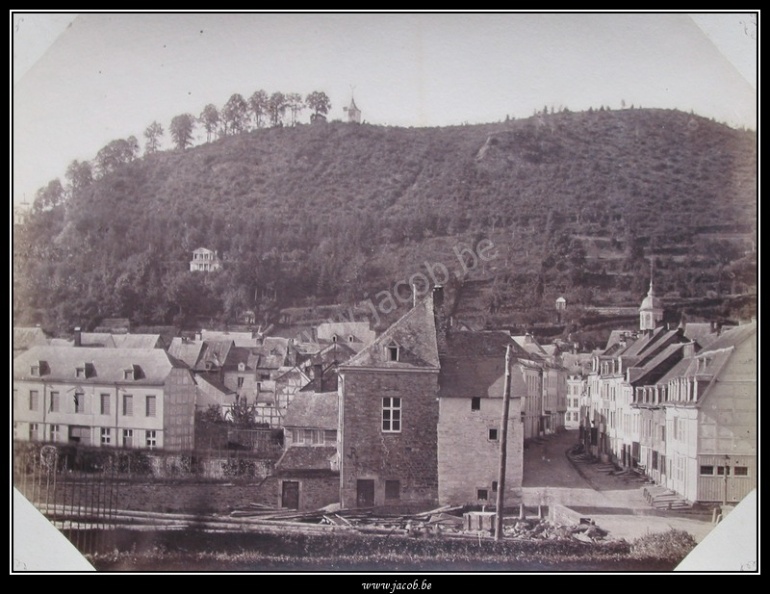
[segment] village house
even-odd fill
[[[587,393],[587,384],[586,377],[591,364],[591,353],[563,353],[561,358],[563,366],[567,373],[566,383],[567,385],[567,407],[564,419],[564,424],[566,429],[580,429],[581,407],[585,405],[584,399]]]
[[[549,434],[564,429],[565,415],[567,408],[567,372],[561,364],[561,354],[557,345],[542,345],[530,334],[512,336],[512,340],[527,354],[520,358],[529,359],[528,368],[524,373],[528,383],[529,390],[523,405],[525,428],[525,439]],[[535,379],[536,372],[540,376]]]
[[[506,350],[509,345],[520,356],[527,356],[513,344],[508,334],[503,332],[454,332],[446,337],[445,346],[440,354],[438,445],[438,497],[440,505],[477,504],[493,504],[497,498],[500,446],[502,431],[501,414],[505,383],[505,364]],[[527,389],[521,365],[512,365],[507,440],[505,496],[508,501],[520,494],[523,472],[523,428],[520,417],[521,407]]]
[[[280,507],[300,510],[317,509],[339,501],[340,477],[337,450],[337,433],[339,409],[337,391],[318,392],[311,390],[298,393],[287,409],[284,425],[284,436],[285,452],[277,462],[273,476],[267,481],[266,488],[271,490]]]
[[[221,269],[222,265],[217,252],[202,247],[193,251],[190,263],[190,272],[203,272],[216,271]]]
[[[429,298],[419,303],[368,346],[339,368],[340,420],[340,503],[342,507],[405,506],[421,507],[435,505],[438,500],[437,432],[439,407],[438,388],[439,363],[434,300]]]
[[[131,349],[91,347],[71,348],[36,346],[16,358],[13,365],[13,414],[15,439],[59,443],[76,443],[95,446],[177,450],[184,450],[193,448],[196,387],[191,372],[161,349]]]
[[[315,330],[315,335],[318,342],[322,344],[335,343],[342,343],[356,353],[372,342],[376,337],[376,332],[370,328],[370,322],[364,321],[362,322],[325,322],[318,325]]]
[[[506,346],[510,346],[521,360],[512,367],[512,396],[508,431],[509,439],[506,490],[511,495],[521,484],[523,435],[520,407],[527,389],[525,374],[528,353],[516,345],[506,333],[453,332],[443,311],[443,288],[436,287],[432,295],[414,304],[411,310],[354,357],[339,367],[340,418],[339,422],[340,502],[343,507],[382,507],[415,508],[440,504],[459,504],[491,501],[496,489]],[[534,366],[535,377],[540,378],[541,368]],[[538,385],[538,403],[542,398],[542,386]]]

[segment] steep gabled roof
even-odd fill
[[[163,349],[109,349],[94,347],[69,348],[63,347],[35,346],[13,360],[14,379],[31,380],[39,378],[31,375],[31,367],[38,362],[43,361],[47,364],[47,372],[44,378],[50,381],[63,381],[83,383],[129,382],[136,385],[149,384],[155,385],[163,383],[175,364],[174,359],[170,358]],[[76,369],[87,367],[85,377],[76,377]],[[128,370],[135,372],[134,379],[126,380],[123,373]]]
[[[204,345],[203,341],[191,340],[180,337],[174,337],[168,349],[169,354],[183,363],[189,368],[194,369],[200,361]]]
[[[727,329],[723,329],[718,337],[705,348],[703,352],[708,352],[730,347],[736,346],[749,338],[757,332],[757,323],[755,321],[750,323],[741,325]]]
[[[284,420],[284,427],[314,428],[328,430],[338,429],[339,408],[338,395],[335,390],[334,392],[298,392],[288,406]]]
[[[433,302],[431,297],[422,300],[374,341],[346,363],[340,369],[365,367],[383,369],[417,369],[438,371],[440,365],[439,360]],[[389,361],[388,348],[392,346],[399,348],[399,361]]]
[[[523,349],[528,353],[536,355],[544,358],[548,356],[547,352],[542,347],[532,335],[520,335],[518,336],[512,336],[513,340]]]
[[[505,332],[452,332],[447,337],[443,347],[444,351],[440,356],[441,370],[439,375],[440,397],[461,398],[483,397],[503,398],[505,374],[505,358],[508,345],[512,348],[513,364],[518,359],[531,360],[532,356]]]
[[[650,359],[641,367],[634,367],[629,370],[631,383],[633,385],[650,385],[656,383],[662,377],[682,359],[686,345],[682,343],[669,344],[664,348],[655,356]]]

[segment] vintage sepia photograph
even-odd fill
[[[180,572],[342,576],[360,590],[436,590],[454,576],[532,573],[759,573],[758,288],[758,99],[759,11],[445,12],[54,12],[11,10],[11,262],[12,390],[10,440],[11,574]]]

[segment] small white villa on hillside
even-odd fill
[[[205,272],[210,271],[220,270],[222,265],[217,252],[202,247],[193,251],[192,259],[190,262],[190,271],[194,272],[201,271]]]

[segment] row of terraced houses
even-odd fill
[[[710,323],[684,323],[672,330],[662,325],[663,308],[651,285],[639,311],[640,322],[638,331],[613,331],[604,351],[593,354],[581,403],[580,431],[585,444],[593,454],[622,467],[636,470],[689,502],[738,502],[757,485],[757,321],[731,327],[723,327]]]

